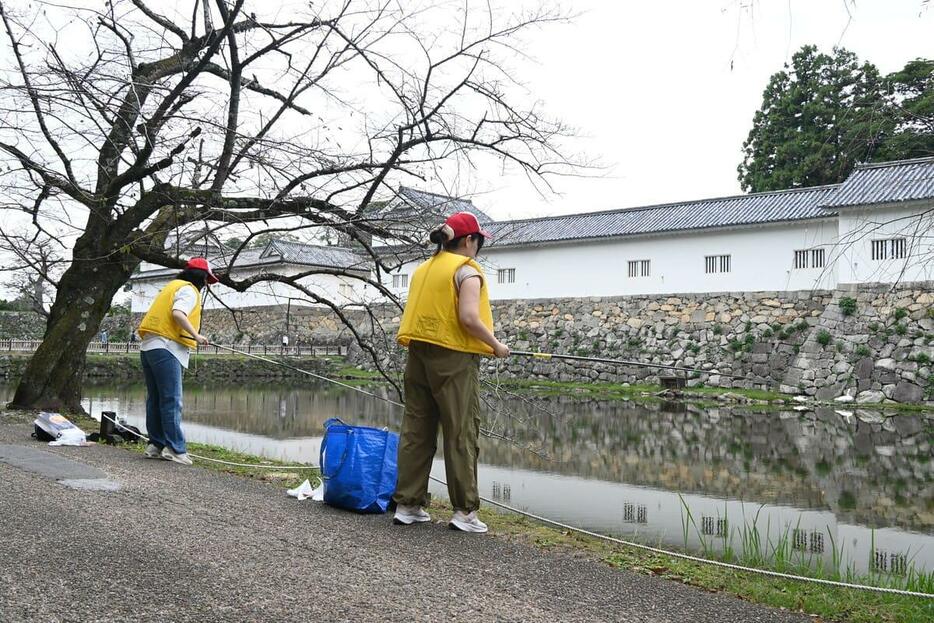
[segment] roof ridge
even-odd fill
[[[651,204],[643,206],[636,206],[567,214],[525,218],[500,221],[494,221],[495,224],[500,225],[546,220],[554,220],[564,218],[571,218],[654,210],[700,203],[706,203],[716,201],[739,200],[770,195],[778,195],[823,190],[838,189],[842,183],[816,186],[741,194],[665,203]]]
[[[467,198],[455,197],[448,195],[443,194],[411,187],[400,185],[400,194],[405,190],[409,190],[420,193],[444,198],[449,200],[456,201],[462,201],[473,205],[472,200]]]
[[[272,239],[269,244],[278,243],[290,245],[295,245],[307,248],[324,248],[329,249],[354,250],[350,247],[339,245],[334,245],[318,244],[299,241],[293,241],[278,239]]]
[[[859,170],[891,167],[912,164],[925,163],[929,162],[934,163],[934,156],[926,156],[924,157],[920,157],[908,159],[895,160],[871,163],[857,163],[855,168]]]

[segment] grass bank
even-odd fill
[[[630,400],[654,398],[664,389],[657,385],[646,384],[575,382],[517,379],[499,379],[498,384],[511,389],[526,391],[542,395],[575,395],[607,400],[620,399]],[[792,396],[767,390],[731,388],[697,387],[678,390],[683,396],[685,401],[710,400],[725,395],[739,396],[748,400],[765,404],[785,404],[792,401]]]
[[[879,594],[768,577],[729,570],[644,551],[549,527],[512,513],[484,507],[481,513],[495,537],[519,540],[547,550],[557,550],[591,557],[615,568],[641,574],[658,576],[667,580],[685,583],[706,590],[727,593],[752,602],[814,615],[825,621],[837,621],[899,623],[919,623],[934,620],[934,600]],[[189,444],[190,451],[201,456],[250,466],[238,466],[196,460],[196,466],[263,482],[275,488],[278,494],[301,483],[306,478],[317,484],[318,472],[313,468],[295,471],[282,469],[284,463],[205,444]],[[431,510],[435,520],[448,520],[452,511],[447,502],[434,500]],[[79,417],[71,420],[88,432],[97,430],[97,421]],[[30,421],[34,415],[19,413],[3,413],[2,417]],[[116,448],[142,453],[143,444],[122,444]],[[864,579],[849,578],[859,584]]]
[[[483,517],[497,535],[520,539],[546,549],[559,549],[586,553],[615,568],[689,584],[706,590],[728,593],[749,601],[817,616],[826,621],[847,621],[857,623],[883,622],[888,623],[919,623],[931,621],[934,616],[934,600],[881,594],[826,586],[798,581],[773,578],[711,566],[613,544],[594,538],[554,529],[513,514],[485,512]],[[438,504],[439,515],[448,510]]]

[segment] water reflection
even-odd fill
[[[482,494],[540,514],[598,531],[676,545],[715,549],[738,548],[737,533],[753,524],[771,541],[785,540],[796,555],[823,565],[833,565],[833,550],[842,551],[841,564],[863,571],[903,572],[908,563],[934,570],[934,483],[931,458],[932,424],[922,417],[905,416],[889,419],[870,414],[844,418],[830,409],[813,412],[758,413],[744,408],[704,409],[679,404],[639,405],[623,401],[603,402],[552,398],[510,401],[487,424],[514,441],[482,439],[480,481]],[[190,439],[287,461],[316,462],[324,422],[331,418],[399,430],[401,409],[337,387],[199,387],[188,384],[185,397],[185,428]],[[85,406],[95,417],[103,410],[115,411],[142,428],[145,392],[141,386],[88,387]],[[694,521],[684,530],[685,505]],[[443,478],[443,465],[436,460],[434,474]],[[9,400],[11,388],[1,388],[0,395]]]

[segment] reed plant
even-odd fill
[[[904,556],[905,564],[903,571],[896,573],[878,569],[874,561],[876,549],[874,529],[870,531],[870,557],[866,572],[857,570],[856,561],[845,556],[844,543],[836,540],[830,526],[826,527],[827,541],[830,545],[828,565],[822,553],[813,548],[801,547],[799,542],[802,532],[800,515],[795,524],[787,524],[773,536],[770,517],[766,517],[763,530],[759,521],[764,505],[760,505],[750,520],[743,511],[739,525],[733,525],[725,503],[722,517],[718,514],[714,520],[726,522],[722,534],[709,534],[697,524],[696,515],[679,493],[683,548],[698,550],[703,557],[755,568],[808,577],[929,593],[934,593],[934,571],[921,568],[915,560],[916,552],[894,552],[895,556]],[[696,536],[700,546],[691,547],[690,536]]]

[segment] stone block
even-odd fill
[[[890,398],[901,403],[917,403],[922,401],[924,394],[923,388],[913,383],[906,381],[902,381],[897,384]]]
[[[885,398],[884,394],[880,391],[867,390],[859,393],[856,397],[857,404],[877,404],[882,402]]]
[[[819,400],[825,401],[834,399],[840,395],[843,389],[843,384],[834,384],[824,387],[818,388],[814,396]]]
[[[895,359],[889,358],[884,358],[875,362],[875,367],[887,370],[894,370],[896,365]]]

